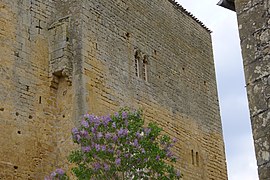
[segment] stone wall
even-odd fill
[[[1,76],[0,89],[1,93],[0,98],[0,124],[1,130],[0,147],[0,179],[39,179],[45,176],[57,166],[62,166],[63,158],[72,146],[69,132],[74,125],[74,120],[77,112],[83,110],[78,108],[78,100],[81,94],[78,95],[78,90],[81,85],[79,80],[74,81],[74,86],[71,86],[70,78],[76,78],[78,75],[71,76],[73,68],[71,63],[73,56],[71,48],[76,47],[76,43],[73,43],[70,47],[67,36],[69,36],[71,42],[74,37],[74,32],[70,31],[68,35],[66,34],[70,27],[69,23],[73,21],[68,18],[62,18],[75,12],[55,11],[60,7],[64,7],[62,3],[58,4],[51,1],[44,0],[40,1],[32,0],[18,1],[20,0],[8,1],[0,1],[0,21],[1,25],[0,38],[0,43],[1,61],[0,68]],[[71,6],[76,10],[75,5]],[[64,146],[66,143],[71,145]]]
[[[154,1],[137,0],[131,1],[122,0],[104,1],[78,1],[74,0],[64,1],[29,0],[21,1],[17,0],[11,1],[5,0],[0,2],[0,44],[1,58],[0,71],[1,75],[0,88],[0,126],[2,130],[0,138],[0,160],[0,179],[40,179],[57,167],[67,168],[65,157],[74,146],[71,141],[70,130],[80,119],[81,115],[87,112],[100,115],[111,113],[124,106],[143,109],[146,121],[155,121],[163,127],[166,133],[179,139],[175,151],[179,158],[177,166],[184,173],[184,179],[213,179],[227,179],[224,147],[217,95],[210,31],[182,8],[171,1],[158,0]]]
[[[1,76],[0,89],[1,93],[0,98],[0,104],[1,108],[0,117],[1,136],[0,141],[0,179],[34,179],[35,174],[46,169],[50,166],[50,162],[56,160],[56,154],[50,153],[55,151],[55,132],[53,128],[54,124],[54,113],[55,109],[54,98],[55,100],[54,92],[50,90],[48,78],[48,69],[49,65],[48,56],[48,42],[45,35],[45,28],[49,18],[54,10],[53,6],[49,3],[34,1],[11,1],[5,0],[0,2],[0,28],[0,43],[1,61],[0,70]],[[44,167],[40,166],[41,162],[46,162]]]
[[[86,83],[87,100],[90,112],[101,113],[111,112],[121,106],[139,107],[143,109],[147,120],[157,121],[162,126],[166,132],[180,140],[178,146],[180,167],[184,174],[186,179],[226,179],[226,168],[224,155],[221,125],[218,106],[212,50],[210,33],[191,18],[167,1],[160,1],[154,2],[140,0],[142,1],[117,1],[113,3],[94,1],[86,3],[83,10],[83,52],[85,67],[84,72]],[[141,70],[139,66],[139,77],[136,76],[134,60],[137,52],[139,52],[142,65],[143,56],[147,56],[147,82],[142,77]],[[200,162],[198,166],[192,164],[192,150],[199,153]]]
[[[245,75],[247,87],[247,91],[253,132],[254,141],[259,174],[260,179],[263,180],[269,179],[270,175],[270,113],[269,109],[270,105],[270,49],[269,45],[270,37],[270,18],[269,20],[270,12],[269,10],[270,2],[266,0],[236,0],[235,2],[238,20],[244,66]]]

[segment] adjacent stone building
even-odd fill
[[[270,103],[270,2],[266,0],[221,0],[218,4],[229,9],[236,11],[238,20],[243,60],[244,64],[244,68],[249,106],[250,111],[252,128],[259,175],[260,180],[270,180],[270,109],[269,111]]]
[[[71,139],[71,128],[78,124],[83,114],[87,112],[100,115],[111,113],[124,106],[128,106],[132,108],[142,108],[147,121],[154,121],[164,128],[165,132],[179,140],[174,151],[179,158],[176,166],[183,172],[185,180],[226,180],[227,176],[224,147],[218,101],[210,31],[204,25],[181,6],[172,0],[60,0],[0,0],[0,112],[0,179],[41,179],[58,166],[68,169],[66,156],[74,146]]]

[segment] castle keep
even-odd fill
[[[78,124],[83,114],[87,112],[99,115],[111,113],[124,106],[143,109],[146,121],[156,121],[167,134],[178,139],[175,149],[178,159],[177,167],[181,170],[186,180],[227,180],[224,146],[217,94],[211,39],[210,31],[198,20],[172,0],[35,0],[1,0],[0,5],[0,119],[0,179],[40,179],[59,166],[68,169],[66,156],[74,147],[71,138],[71,129]]]
[[[260,180],[269,180],[270,176],[270,109],[269,111],[270,103],[270,49],[269,45],[270,37],[270,2],[266,0],[221,0],[219,4],[229,9],[236,11],[238,20],[239,30],[242,52],[245,76],[251,121],[256,155],[259,175]]]

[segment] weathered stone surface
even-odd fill
[[[200,180],[205,179],[215,180],[219,179],[223,180],[227,179],[225,156],[216,86],[210,31],[182,8],[171,1],[122,0],[108,1],[78,1],[74,0],[64,1],[2,0],[0,4],[0,35],[0,45],[1,57],[0,72],[1,76],[0,87],[0,126],[1,130],[0,145],[0,179],[41,179],[56,167],[70,168],[65,158],[74,146],[71,141],[70,131],[73,126],[78,125],[81,116],[86,112],[98,114],[110,113],[123,106],[128,106],[134,108],[142,108],[147,121],[154,121],[164,128],[166,133],[179,139],[175,151],[180,160],[176,165],[183,173],[186,179]],[[134,62],[138,59],[137,76]],[[136,52],[140,52],[138,58]]]
[[[269,166],[270,158],[269,156],[270,152],[269,146],[270,138],[270,109],[269,111],[270,103],[270,55],[269,42],[270,40],[269,1],[261,0],[235,0],[236,6],[242,50],[244,65],[245,75],[247,86],[247,92],[249,101],[249,105],[251,117],[253,134],[257,161],[260,180],[268,180],[270,177],[270,164]]]

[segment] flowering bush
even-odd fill
[[[161,129],[155,123],[150,123],[148,127],[144,127],[144,121],[139,110],[133,112],[128,109],[123,109],[113,115],[99,117],[92,115],[86,114],[83,119],[79,128],[73,128],[72,133],[73,141],[81,146],[81,148],[72,152],[68,160],[76,165],[72,170],[75,176],[80,180],[93,179],[99,180],[116,179],[154,179],[163,180],[180,179],[181,175],[179,171],[175,170],[172,164],[176,162],[176,158],[172,153],[171,149],[176,141],[176,139],[171,140],[167,135],[160,135]],[[171,161],[170,165],[167,163]]]

